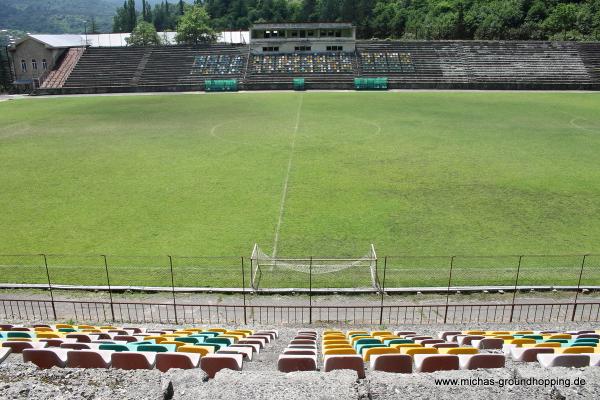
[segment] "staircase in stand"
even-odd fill
[[[44,89],[47,88],[61,88],[72,72],[85,50],[84,47],[69,48],[60,62],[58,64],[47,76],[40,87]]]

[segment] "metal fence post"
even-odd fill
[[[168,255],[170,268],[171,282],[172,289],[173,305],[174,309],[175,323],[178,324],[177,310],[176,307],[176,298],[175,293],[174,278],[173,267],[172,256]]]
[[[243,302],[243,306],[244,324],[247,325],[247,316],[246,301],[245,280],[245,278],[244,257],[242,255],[241,260],[242,280],[242,286]]]
[[[383,321],[384,299],[386,279],[387,261],[387,256],[384,257],[383,277],[381,295],[380,317],[379,325],[383,325]]]
[[[53,291],[48,267],[47,258],[45,254],[42,254],[42,255],[44,262],[47,278],[48,285],[50,293],[52,309],[54,318],[54,320],[58,320],[57,319],[55,304],[53,295]]]
[[[577,286],[576,295],[575,294],[573,309],[571,321],[574,321],[576,313],[577,307],[577,302],[581,284],[582,276],[586,260],[587,255],[584,255],[582,259],[582,260],[579,277]]]
[[[312,256],[310,256],[309,267],[309,324],[312,324]]]
[[[452,277],[452,273],[454,260],[455,256],[451,256],[450,262],[449,275],[447,288],[447,292],[445,308],[444,319],[444,323],[448,322],[447,321],[448,312],[449,304],[449,296]]]
[[[110,281],[108,268],[107,257],[106,255],[102,255],[104,262],[106,276],[108,287],[109,296],[111,313],[112,321],[115,321],[114,305],[113,302],[111,286]]]
[[[513,322],[513,319],[515,304],[517,290],[519,278],[521,264],[523,256],[524,255],[520,255],[518,261],[517,271],[516,273],[515,284],[514,284],[512,300],[510,318],[509,317],[509,322]]]

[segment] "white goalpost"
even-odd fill
[[[276,257],[271,256],[262,251],[258,244],[255,244],[251,255],[252,271],[251,281],[253,289],[258,289],[261,274],[272,272],[276,270],[286,270],[313,275],[333,273],[349,269],[353,269],[362,272],[368,270],[370,274],[371,284],[374,289],[379,291],[379,280],[377,274],[377,257],[374,245],[372,243],[366,255],[358,258],[320,258],[316,257],[306,258],[288,258],[276,256]]]

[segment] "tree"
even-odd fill
[[[185,9],[184,2],[183,0],[179,0],[179,15],[184,15]]]
[[[90,26],[87,32],[91,34],[98,34],[99,32],[98,26],[97,25],[96,20],[94,16],[92,16],[90,20]]]
[[[0,45],[0,93],[8,91],[11,83],[11,76],[8,55],[6,51],[6,47]]]
[[[113,32],[132,32],[136,25],[137,15],[135,8],[135,0],[126,0],[123,5],[123,7],[118,8],[114,17],[113,22]]]
[[[153,24],[142,20],[136,26],[129,37],[125,39],[129,46],[153,46],[160,45],[161,41]]]
[[[208,43],[216,41],[217,35],[215,31],[210,26],[210,18],[204,7],[198,5],[194,5],[188,9],[179,21],[177,28],[176,41],[180,44],[189,44]]]
[[[566,4],[559,4],[553,9],[548,17],[544,22],[544,25],[551,34],[562,32],[561,38],[566,41],[567,37],[567,31],[574,30],[577,20],[577,6],[574,4]]]

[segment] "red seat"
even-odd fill
[[[156,353],[156,363],[155,367],[162,372],[166,372],[170,369],[192,369],[198,367],[201,359],[200,354],[193,353],[173,352],[165,352],[161,353]]]
[[[460,369],[470,370],[477,369],[504,368],[505,366],[505,356],[502,354],[459,354],[459,363]]]
[[[54,367],[54,366],[63,368],[66,365],[68,349],[48,348],[46,349],[23,349],[23,362],[31,362],[38,366],[41,369],[46,369]]]
[[[207,373],[209,378],[214,378],[217,372],[223,369],[242,370],[243,356],[240,354],[209,354],[201,358],[200,365],[202,370]]]
[[[26,349],[41,349],[47,346],[47,342],[32,342],[16,341],[12,341],[8,340],[8,341],[1,342],[3,348],[10,348],[12,351],[12,353],[22,353]]]
[[[365,371],[363,359],[360,355],[326,355],[324,358],[324,371],[327,372],[334,370],[352,370],[356,371],[359,379],[365,379]]]
[[[414,359],[416,370],[419,372],[431,372],[447,370],[459,370],[459,359],[457,355],[441,354],[414,354]]]
[[[109,368],[111,364],[111,355],[114,351],[98,350],[72,350],[67,352],[67,366],[71,368]]]
[[[149,369],[153,369],[156,361],[156,353],[152,352],[127,352],[115,352],[111,354],[111,363],[113,368],[126,370]]]
[[[317,368],[317,357],[309,355],[295,355],[283,354],[279,356],[278,363],[278,370],[281,372],[308,371],[315,371]]]
[[[370,366],[372,370],[377,371],[396,373],[412,373],[412,368],[413,360],[411,356],[406,354],[383,354],[379,355],[372,355],[370,362]]]

